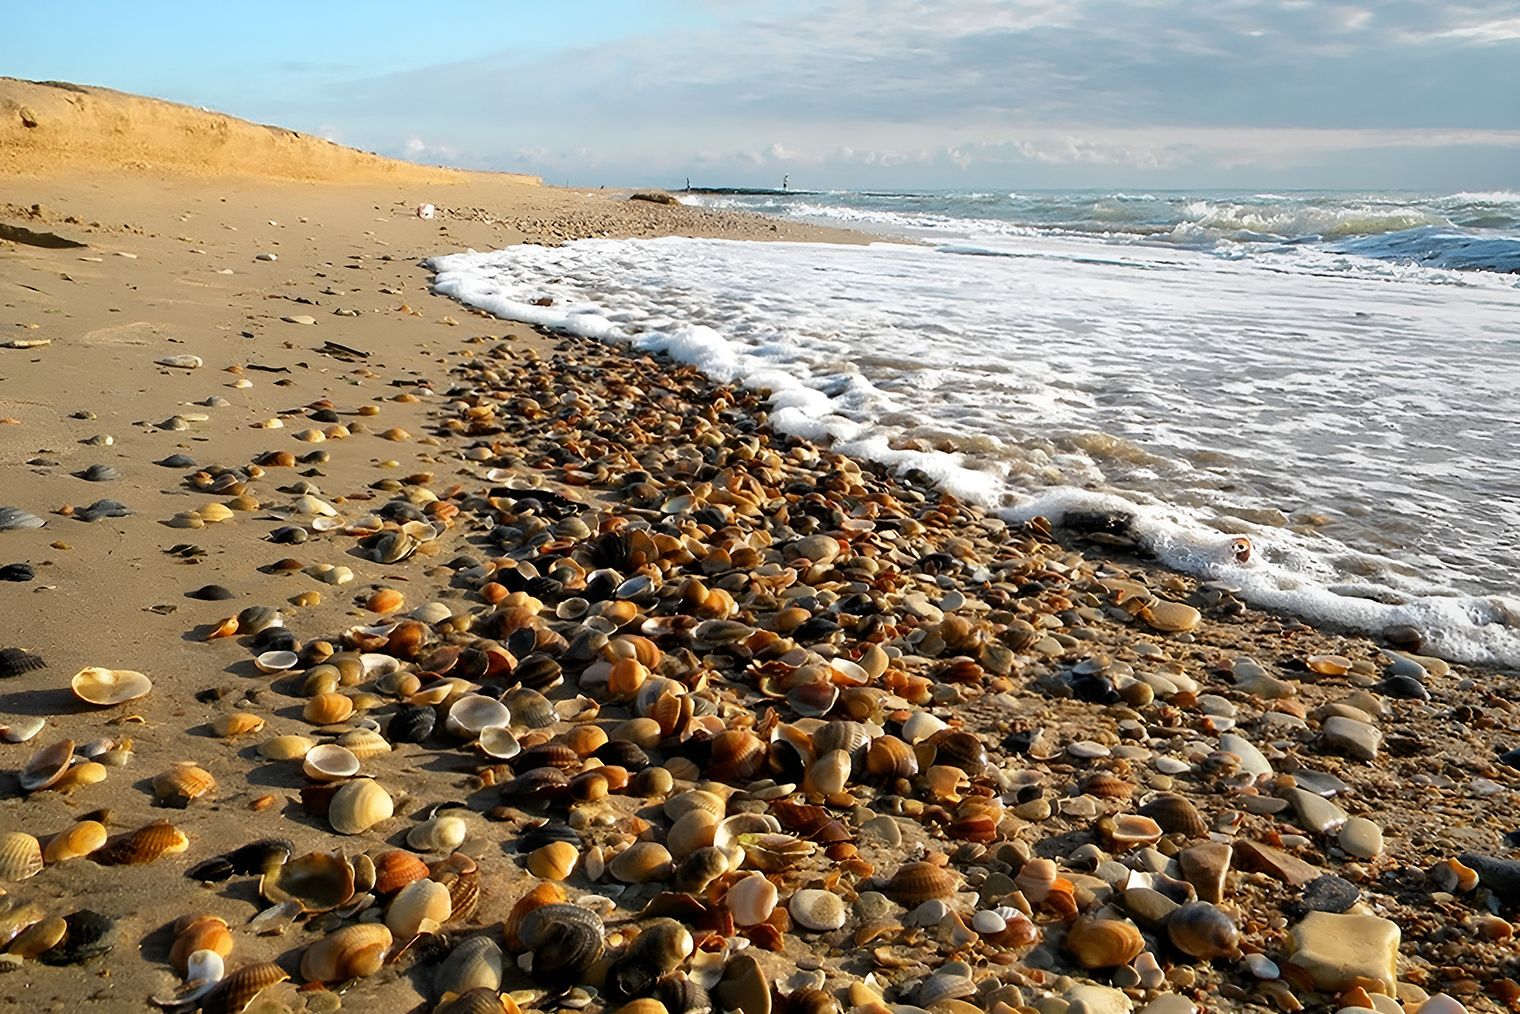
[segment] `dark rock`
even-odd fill
[[[14,582],[26,582],[35,579],[35,569],[30,565],[23,563],[14,563],[0,567],[0,580]]]
[[[1341,913],[1346,911],[1360,899],[1360,892],[1356,885],[1338,875],[1326,874],[1307,884],[1304,889],[1301,901],[1304,908],[1310,911]]]

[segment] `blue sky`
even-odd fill
[[[418,161],[534,173],[576,185],[776,185],[786,173],[798,187],[1242,186],[1435,189],[1520,188],[1520,1],[1331,3],[1314,0],[844,0],[818,3],[696,0],[404,4],[377,0],[366,3],[4,3],[0,74],[100,85],[194,104]]]

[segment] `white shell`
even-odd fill
[[[509,759],[521,752],[521,746],[509,726],[494,726],[481,731],[479,735],[479,748],[488,755],[500,759]]]
[[[764,922],[774,910],[778,900],[778,891],[774,884],[759,873],[754,873],[735,882],[726,893],[724,902],[731,914],[736,925],[751,926]]]
[[[510,723],[511,715],[507,706],[495,699],[475,694],[467,694],[457,699],[449,710],[445,723],[446,728],[454,734],[466,738],[474,738],[486,729],[506,726]]]
[[[407,844],[413,848],[426,852],[450,853],[457,849],[464,841],[468,833],[468,826],[464,820],[458,817],[444,815],[432,818],[413,828],[407,835]]]
[[[272,673],[281,672],[293,668],[299,661],[298,655],[290,651],[270,651],[260,654],[255,660],[255,665],[262,673]]]
[[[302,767],[304,773],[315,781],[331,781],[356,775],[360,769],[360,763],[357,757],[345,747],[333,744],[324,744],[312,748],[304,755]]]

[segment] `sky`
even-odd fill
[[[0,75],[97,85],[188,103],[414,161],[543,175],[551,183],[587,186],[778,186],[785,175],[794,188],[1252,187],[1441,190],[1520,189],[1520,0],[1457,3],[1284,0],[867,0],[585,0],[407,3],[204,3],[0,0]]]

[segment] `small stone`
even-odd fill
[[[1171,913],[1180,907],[1178,903],[1150,888],[1134,888],[1124,892],[1122,897],[1125,909],[1136,922],[1144,928],[1154,930],[1160,928]]]
[[[1140,1014],[1195,1014],[1198,1010],[1197,1005],[1191,1000],[1181,994],[1173,993],[1168,993],[1160,996],[1141,1009]]]
[[[1360,899],[1360,891],[1355,885],[1341,877],[1331,874],[1325,874],[1305,886],[1302,901],[1305,907],[1311,911],[1334,913],[1345,912]]]
[[[1332,802],[1314,793],[1295,787],[1287,790],[1285,795],[1298,813],[1301,823],[1310,830],[1323,834],[1327,834],[1338,829],[1349,819],[1347,814]]]
[[[1382,733],[1371,724],[1339,715],[1335,715],[1324,720],[1322,731],[1327,743],[1358,759],[1369,760],[1375,759],[1382,741]]]
[[[294,315],[282,317],[281,320],[285,322],[304,325],[314,325],[316,322],[315,318],[309,315]]]
[[[1360,978],[1382,983],[1384,992],[1391,993],[1395,988],[1400,929],[1392,920],[1370,915],[1311,912],[1291,931],[1291,955],[1289,963],[1307,973],[1319,991],[1334,992],[1352,988]]]
[[[931,899],[920,904],[910,913],[905,921],[910,925],[927,927],[937,925],[950,911],[949,906],[941,899]]]
[[[1121,990],[1110,987],[1083,984],[1075,986],[1065,991],[1061,996],[1069,1003],[1068,1014],[1128,1014],[1133,1008],[1133,1004],[1129,997]]]
[[[1362,817],[1352,817],[1341,829],[1338,836],[1338,845],[1348,854],[1357,858],[1370,859],[1380,854],[1383,848],[1383,831],[1375,822]]]
[[[884,918],[893,911],[896,906],[884,895],[879,892],[871,891],[861,892],[856,899],[855,906],[857,912],[863,922],[870,922]]]
[[[1159,599],[1139,612],[1140,618],[1156,630],[1164,632],[1182,632],[1192,630],[1201,619],[1201,615],[1197,609],[1182,603]]]
[[[1324,875],[1324,871],[1280,849],[1255,841],[1236,841],[1235,846],[1234,864],[1238,869],[1262,872],[1292,887],[1302,887]]]
[[[1206,842],[1182,851],[1176,856],[1185,878],[1197,891],[1198,897],[1202,900],[1217,903],[1223,900],[1225,876],[1230,866],[1233,850],[1228,844],[1217,842]]]
[[[868,836],[877,838],[889,846],[898,846],[902,841],[901,830],[895,819],[888,815],[880,815],[864,822],[859,828],[863,838]]]
[[[1236,734],[1225,734],[1219,738],[1219,748],[1240,757],[1241,769],[1256,777],[1274,774],[1273,768],[1270,763],[1260,751],[1246,739]]]

